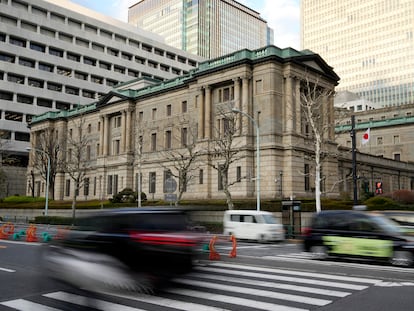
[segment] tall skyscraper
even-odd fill
[[[302,0],[301,9],[302,37],[302,48],[311,50],[321,55],[328,64],[332,66],[341,79],[337,90],[341,91],[345,90],[353,92],[370,101],[383,107],[414,103],[414,0],[368,0],[364,1],[356,0],[339,1],[335,0]]]
[[[165,42],[175,47],[206,58],[215,58],[245,48],[256,49],[273,43],[273,30],[268,27],[266,21],[261,18],[259,13],[233,0],[192,0],[142,0],[129,8],[128,15],[128,22],[138,27],[155,33],[165,38]]]

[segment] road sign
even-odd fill
[[[164,195],[165,197],[164,196],[165,201],[170,202],[176,202],[177,198],[177,195],[172,193],[168,193]]]
[[[165,186],[165,192],[170,193],[172,193],[176,191],[177,187],[177,183],[174,179],[170,177],[165,180],[164,188]]]

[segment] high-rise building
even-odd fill
[[[202,58],[164,44],[162,38],[148,32],[100,14],[65,0],[0,0],[0,155],[9,154],[8,162],[3,158],[3,171],[10,167],[20,166],[22,170],[14,167],[6,177],[7,182],[5,195],[26,193],[24,182],[12,182],[21,170],[25,175],[30,137],[29,125],[32,116],[52,110],[68,110],[78,105],[89,103],[122,82],[145,77],[157,81],[167,80],[187,73],[196,66]]]
[[[321,55],[326,62],[334,67],[335,72],[340,76],[339,91],[350,91],[358,94],[363,98],[383,107],[414,103],[414,0],[368,0],[364,1],[356,0],[339,1],[335,0],[303,0],[301,6],[302,40],[302,48],[311,50]]]
[[[273,30],[267,26],[267,22],[261,18],[259,13],[233,0],[205,0],[201,1],[175,0],[142,0],[129,8],[128,15],[128,22],[138,27],[158,34],[165,38],[165,42],[177,48],[211,59],[242,49],[256,49],[273,43]]]

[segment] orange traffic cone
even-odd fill
[[[237,254],[237,249],[236,251],[237,246],[237,242],[235,236],[233,235],[231,235],[230,240],[232,243],[232,249],[230,253],[229,252],[229,257],[231,258],[235,258]]]
[[[14,225],[11,223],[7,223],[0,227],[0,239],[6,239],[11,235],[14,233]]]
[[[220,255],[219,254],[215,249],[214,245],[217,239],[217,236],[215,236],[210,240],[209,247],[210,252],[209,257],[210,260],[218,260],[220,259]]]
[[[37,242],[38,240],[36,236],[36,232],[37,228],[33,225],[30,225],[26,232],[26,241],[29,242]]]

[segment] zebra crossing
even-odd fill
[[[247,310],[296,311],[312,310],[331,304],[335,301],[354,294],[382,282],[380,279],[373,279],[278,268],[263,267],[225,262],[214,262],[206,265],[197,266],[193,272],[173,280],[171,286],[165,288],[153,295],[134,293],[105,293],[90,297],[86,296],[83,292],[57,291],[35,296],[16,299],[0,302],[0,306],[6,310],[39,311],[86,310],[123,311],[185,310],[190,311]]]

